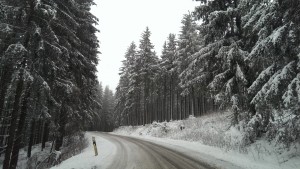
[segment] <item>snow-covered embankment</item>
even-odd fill
[[[148,140],[176,148],[177,147],[185,148],[194,151],[199,152],[199,158],[206,158],[205,160],[209,162],[213,162],[211,157],[212,157],[232,163],[243,168],[277,169],[297,169],[300,165],[300,154],[299,145],[295,145],[289,150],[285,149],[271,141],[271,143],[265,139],[256,140],[256,142],[250,145],[244,145],[244,134],[243,129],[237,130],[239,129],[230,126],[229,112],[226,113],[219,113],[203,116],[199,118],[191,117],[185,120],[158,123],[156,122],[143,126],[124,126],[117,129],[113,132],[114,134],[130,136]],[[230,166],[223,166],[226,168],[230,168]]]

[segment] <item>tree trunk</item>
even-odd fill
[[[12,151],[10,166],[10,169],[15,169],[17,166],[19,151],[21,147],[21,141],[23,137],[23,130],[27,114],[27,105],[28,99],[30,95],[30,86],[28,86],[25,92],[25,94],[22,100],[22,105],[21,109],[19,122],[18,127],[16,132],[16,136],[14,144]]]
[[[23,88],[23,70],[20,70],[19,77],[20,78],[17,84],[16,92],[14,102],[13,109],[11,115],[11,122],[10,126],[8,139],[7,146],[5,152],[5,156],[3,164],[3,169],[9,169],[11,161],[13,146],[14,148],[15,131],[17,128],[18,113],[19,109],[19,104]],[[25,62],[24,63],[25,65]]]
[[[6,66],[3,70],[5,70],[2,73],[0,81],[0,87],[1,85],[0,92],[0,118],[2,115],[3,109],[5,101],[6,91],[7,93],[7,87],[9,83],[11,80],[11,71],[8,70],[11,70],[10,66]]]
[[[185,119],[186,117],[186,96],[184,96],[183,99],[183,115],[182,119]]]
[[[172,120],[173,116],[172,118],[173,109],[172,105],[173,106],[172,104],[173,100],[172,98],[173,94],[172,96],[172,74],[170,77],[170,86],[169,84],[170,90],[169,89],[170,95],[170,109],[169,120]]]
[[[42,146],[42,152],[45,147],[45,143],[48,141],[49,131],[49,122],[45,122],[43,131]]]
[[[162,118],[163,106],[163,102],[162,97],[160,92],[159,97],[159,121],[162,122]]]
[[[164,104],[163,119],[161,120],[165,121],[167,119],[165,118],[167,114],[167,78],[165,74],[164,83],[164,99],[163,104]]]
[[[194,87],[192,87],[191,101],[191,112],[194,117],[195,115],[195,100]]]
[[[206,108],[206,99],[204,95],[203,97],[203,101],[202,99],[203,105],[203,112],[205,115],[207,111]]]
[[[200,116],[201,116],[201,114],[200,110],[201,112],[200,107],[200,97],[198,95],[196,101],[197,99],[196,103],[197,101],[197,115]]]
[[[181,110],[180,119],[182,120],[183,119],[184,109],[184,101],[182,97],[181,98]]]
[[[185,117],[183,118],[187,118],[189,114],[189,107],[188,96],[189,95],[185,96]]]
[[[67,114],[67,110],[65,105],[63,104],[65,104],[63,101],[61,111],[60,110],[59,124],[58,133],[59,133],[57,137],[56,138],[55,150],[58,151],[59,151],[61,146],[62,146],[63,142],[63,138],[65,134],[65,127]],[[105,128],[104,129],[105,131]]]
[[[11,73],[12,75],[11,69],[11,65],[4,67],[3,71],[0,77],[0,97],[0,117],[1,121],[0,122],[2,125],[1,127],[0,125],[0,147],[3,147],[5,146],[6,133],[5,133],[7,126],[4,122],[6,117],[5,117],[3,108],[4,108],[5,101],[5,97],[7,92],[7,88],[9,84],[10,81],[11,83]],[[3,152],[2,148],[0,150],[0,157],[1,155],[2,150]]]
[[[142,109],[141,98],[142,100],[141,95],[140,93],[138,96],[137,105],[138,103],[138,109],[140,120],[139,121],[139,125],[142,125],[143,121],[143,116]]]
[[[29,142],[27,154],[27,157],[31,157],[31,151],[33,143],[34,137],[34,133],[35,129],[34,131],[35,127],[35,119],[32,119],[31,123],[30,134]]]
[[[38,125],[39,123],[38,128],[37,141],[36,145],[37,144],[41,143],[43,131],[43,121],[44,120],[40,119]]]
[[[180,110],[179,103],[180,105],[179,101],[179,97],[180,98],[178,93],[178,91],[176,95],[177,99],[176,98],[177,106],[177,120],[180,120]]]

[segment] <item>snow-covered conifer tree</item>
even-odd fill
[[[249,12],[243,17],[244,26],[245,30],[252,33],[248,33],[249,37],[247,44],[249,46],[255,42],[247,60],[254,75],[255,79],[248,91],[251,97],[251,102],[255,107],[256,113],[262,117],[261,127],[261,132],[268,132],[270,137],[279,136],[278,140],[287,143],[292,142],[299,137],[297,127],[299,116],[298,110],[299,102],[296,105],[297,95],[297,82],[299,78],[299,55],[300,51],[299,44],[300,40],[299,27],[300,24],[299,19],[299,2],[293,0],[283,1],[279,0],[267,1],[256,2],[249,8]],[[280,138],[283,134],[286,138]],[[253,36],[256,32],[258,36]],[[278,133],[273,131],[278,131]]]
[[[19,108],[21,112],[20,116],[12,119],[11,124],[18,120],[22,120],[26,119],[27,122],[18,124],[30,124],[31,118],[39,119],[41,126],[51,121],[51,126],[57,126],[56,131],[52,130],[51,133],[60,133],[57,135],[56,150],[62,145],[63,136],[71,133],[76,129],[73,127],[83,128],[81,119],[85,118],[91,121],[93,115],[95,115],[93,110],[94,96],[92,93],[97,82],[95,73],[96,69],[98,48],[98,43],[95,33],[97,31],[94,25],[98,21],[89,11],[93,1],[69,0],[65,1],[27,0],[22,1],[16,0],[12,1],[2,0],[0,10],[4,15],[0,15],[0,39],[1,57],[0,80],[6,84],[1,84],[0,95],[0,114],[8,111],[3,109],[3,107],[9,107],[16,101],[21,99],[12,99],[12,102],[4,102],[4,99],[16,95],[17,91],[9,93],[7,92],[12,86],[16,86],[22,78],[25,84],[20,88],[22,96],[26,100],[30,100],[33,102],[28,102],[28,106],[23,105]],[[12,156],[6,156],[5,161],[4,168],[11,167],[16,167],[16,160],[9,157],[18,158],[16,146],[18,140],[13,139],[14,135],[10,135],[11,139],[15,141],[11,144],[13,153]],[[21,79],[16,80],[19,71],[24,71]],[[30,88],[26,87],[27,79],[33,82]],[[43,131],[36,134],[41,138]],[[24,66],[15,66],[22,62]],[[24,126],[24,130],[30,128],[29,126]],[[18,57],[9,57],[14,54]],[[22,139],[26,140],[23,134]],[[26,54],[17,54],[22,52]]]
[[[138,76],[139,76],[142,97],[140,97],[141,101],[142,125],[146,124],[149,120],[150,114],[149,104],[150,102],[151,88],[154,83],[155,72],[157,71],[157,65],[158,59],[154,51],[153,50],[154,46],[152,44],[150,39],[151,33],[148,27],[147,27],[145,31],[142,33],[138,52],[137,50],[137,54],[136,63],[139,64],[138,66],[140,69]]]
[[[139,104],[136,104],[137,100],[137,94],[138,96],[137,90],[138,89],[134,87],[138,84],[135,81],[137,74],[137,69],[135,68],[136,58],[136,46],[134,42],[132,42],[128,48],[126,53],[125,56],[125,60],[123,60],[123,64],[120,70],[120,78],[116,93],[116,111],[120,119],[121,120],[119,120],[121,124],[137,124],[138,122],[137,105]]]

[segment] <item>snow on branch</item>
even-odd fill
[[[248,89],[248,93],[251,94],[257,93],[261,88],[275,72],[276,71],[275,66],[275,64],[273,64],[266,69],[262,71],[258,77],[252,84]]]

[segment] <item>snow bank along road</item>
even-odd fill
[[[219,168],[212,164],[208,164],[190,155],[188,155],[190,150],[182,150],[180,151],[174,150],[168,147],[151,142],[135,138],[123,136],[114,135],[103,133],[93,132],[88,133],[92,135],[98,136],[108,141],[116,146],[116,153],[115,153],[111,164],[106,168],[111,169],[206,169]],[[101,156],[101,149],[100,154]]]

